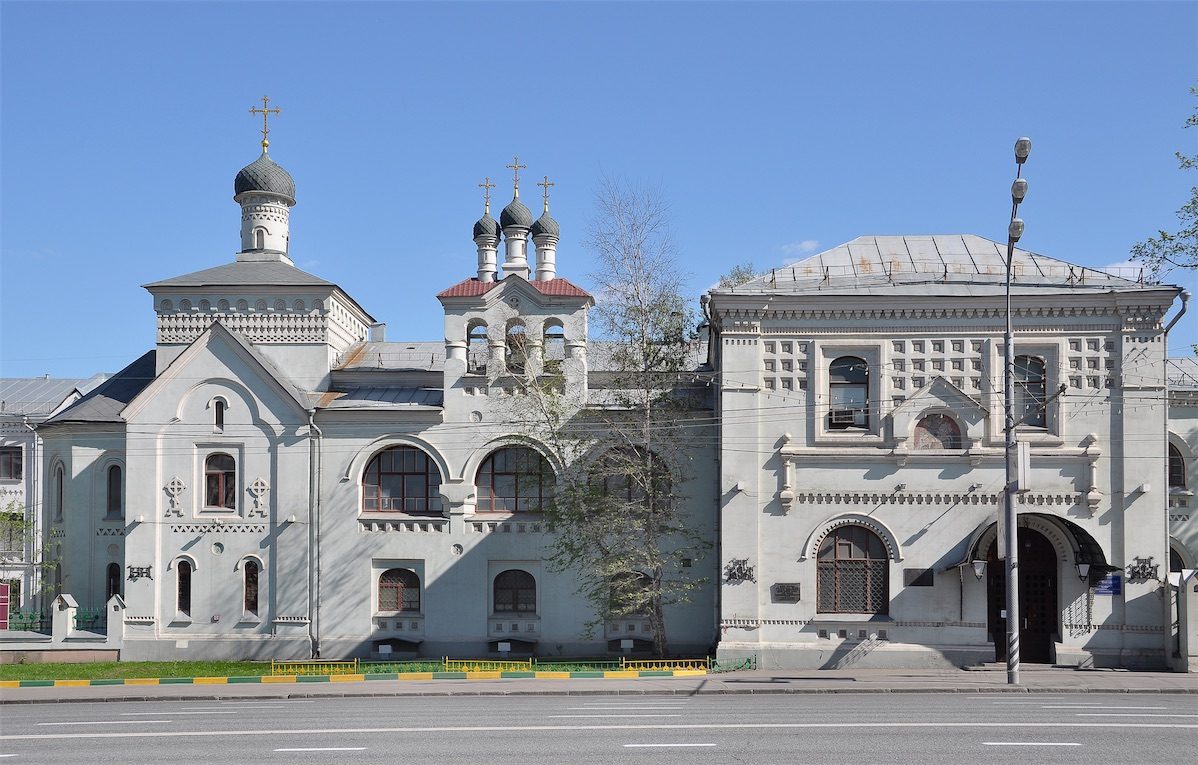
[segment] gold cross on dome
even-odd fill
[[[549,188],[555,186],[554,182],[549,181],[548,176],[544,175],[543,181],[537,183],[537,185],[543,187],[544,191],[543,192],[544,212],[549,212]]]
[[[519,185],[519,170],[528,168],[526,167],[528,166],[520,164],[518,154],[514,158],[513,163],[505,166],[514,171],[514,193],[516,197],[518,197]]]
[[[484,188],[485,214],[489,214],[490,189],[495,188],[495,184],[491,183],[489,177],[486,176],[483,183],[478,184],[479,187]]]
[[[268,150],[269,142],[268,137],[269,129],[267,120],[269,114],[279,115],[282,110],[276,107],[272,109],[268,108],[269,100],[268,96],[263,96],[262,101],[263,105],[261,109],[253,107],[249,110],[251,114],[261,114],[263,119],[262,136],[262,146],[264,153]]]

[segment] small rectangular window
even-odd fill
[[[808,344],[805,342],[801,342],[796,344],[797,352],[800,353],[805,354],[807,351]]]
[[[916,376],[912,378],[912,383],[914,388],[922,388],[925,383],[925,378],[921,376]]]
[[[932,351],[938,353],[942,353],[944,350],[944,342],[942,341],[936,340],[932,342]]]
[[[892,347],[894,352],[901,353],[905,352],[905,345],[904,341],[892,341]]]
[[[767,359],[765,362],[765,370],[770,372],[775,371],[775,361],[772,359]]]
[[[1077,339],[1072,339],[1068,341],[1069,345],[1069,350],[1073,352],[1080,352],[1081,348],[1081,341]]]
[[[1096,358],[1088,358],[1087,361],[1087,369],[1097,370],[1099,367],[1099,360]]]
[[[1099,351],[1099,339],[1087,339],[1087,349],[1093,351]]]
[[[912,351],[915,352],[920,353],[924,352],[924,341],[912,341]]]
[[[964,362],[963,359],[952,359],[951,365],[953,370],[963,370],[964,366]]]
[[[783,378],[781,381],[781,386],[783,390],[793,390],[793,383],[792,379],[788,378]]]
[[[782,342],[781,345],[781,352],[785,354],[790,354],[793,352],[792,347],[792,343],[788,342]]]
[[[23,476],[23,453],[21,447],[6,447],[0,449],[0,480],[20,480]]]
[[[951,343],[952,350],[957,353],[960,353],[964,351],[964,340],[952,340]]]
[[[921,359],[917,359],[912,361],[912,366],[915,371],[925,371],[925,361]]]
[[[943,359],[932,359],[932,366],[933,370],[938,371],[944,371],[944,363]]]
[[[789,359],[784,359],[781,363],[781,367],[782,371],[791,372],[793,369],[793,362]]]
[[[768,378],[764,380],[764,385],[765,389],[770,390],[775,390],[775,380],[772,378]]]
[[[905,361],[900,359],[896,359],[891,362],[895,371],[905,371]]]
[[[934,569],[923,569],[903,568],[904,586],[909,587],[930,587],[934,586]]]
[[[980,353],[982,350],[983,342],[979,340],[971,340],[971,350],[975,353]]]
[[[764,345],[764,349],[766,353],[771,353],[771,354],[775,353],[775,347],[776,349],[775,343],[771,342],[765,342]]]

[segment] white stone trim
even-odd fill
[[[895,563],[902,562],[901,548],[896,537],[888,527],[876,519],[862,514],[850,513],[837,515],[825,521],[815,528],[802,549],[800,561],[816,558],[821,544],[830,532],[836,529],[850,525],[860,525],[878,535],[886,546],[890,560]]]

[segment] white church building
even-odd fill
[[[511,423],[512,375],[542,363],[559,365],[570,400],[584,408],[603,376],[588,364],[588,293],[557,273],[558,226],[547,210],[537,220],[515,193],[496,221],[487,213],[474,225],[475,273],[437,295],[445,311],[443,341],[389,342],[377,318],[334,283],[297,269],[288,255],[295,182],[266,152],[236,175],[234,199],[241,207],[241,249],[231,263],[147,284],[157,324],[157,346],[41,427],[45,523],[56,587],[92,609],[119,593],[125,601],[123,658],[440,655],[600,655],[651,639],[648,619],[622,618],[586,633],[594,614],[577,593],[577,577],[548,566],[549,533],[538,511],[552,496],[558,470],[551,451]],[[704,299],[705,327],[694,378],[711,382],[712,438],[693,441],[693,479],[679,487],[692,528],[711,542],[687,570],[706,585],[667,614],[669,647],[679,654],[757,655],[766,666],[965,664],[1001,657],[1003,579],[993,546],[1003,483],[1001,342],[1004,247],[974,235],[865,237]],[[1015,317],[1021,439],[1031,443],[1032,486],[1020,496],[1024,660],[1163,667],[1170,635],[1161,585],[1170,557],[1168,444],[1166,394],[1166,329],[1179,292],[1016,251]],[[513,333],[530,352],[516,354]]]

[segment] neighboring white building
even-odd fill
[[[710,297],[714,360],[720,379],[722,536],[721,655],[758,654],[768,663],[796,665],[972,663],[1003,657],[1004,569],[995,556],[996,518],[1003,504],[1003,304],[1006,246],[973,235],[863,237]],[[1132,667],[1165,665],[1161,586],[1170,559],[1165,518],[1166,321],[1179,289],[1131,281],[1017,249],[1013,294],[1019,439],[1031,443],[1031,485],[1020,496],[1022,659]]]
[[[1168,513],[1170,540],[1170,571],[1198,568],[1198,519],[1193,512],[1198,504],[1194,497],[1194,490],[1198,483],[1198,385],[1198,359],[1191,358],[1172,358],[1168,360],[1169,408],[1168,443]]]
[[[17,522],[4,522],[0,536],[0,581],[9,585],[12,608],[34,608],[42,587],[39,541],[42,537],[40,514],[41,440],[35,430],[37,425],[75,401],[105,379],[105,374],[86,379],[69,379],[51,378],[47,376],[38,378],[0,378],[0,513],[16,517]]]
[[[241,249],[233,263],[148,284],[157,321],[158,346],[75,405],[44,424],[48,539],[61,571],[61,587],[86,608],[99,608],[116,592],[126,602],[123,659],[182,657],[333,657],[407,654],[477,656],[489,654],[594,655],[650,640],[648,619],[620,619],[584,636],[593,613],[577,594],[574,573],[552,571],[547,563],[548,533],[537,509],[552,494],[560,465],[513,415],[514,367],[550,362],[561,366],[569,401],[582,408],[588,399],[587,316],[591,295],[555,273],[558,224],[546,213],[536,220],[516,195],[496,222],[488,213],[474,225],[475,274],[437,295],[445,310],[445,341],[434,343],[387,342],[380,323],[337,285],[297,269],[289,257],[288,215],[296,197],[293,179],[265,153],[235,177],[235,200],[242,206]],[[668,609],[669,644],[685,653],[706,652],[715,641],[715,588],[707,588],[689,604]],[[712,539],[716,451],[711,439],[691,455],[699,478],[684,487],[695,527]],[[697,557],[692,576],[714,578],[714,556]]]

